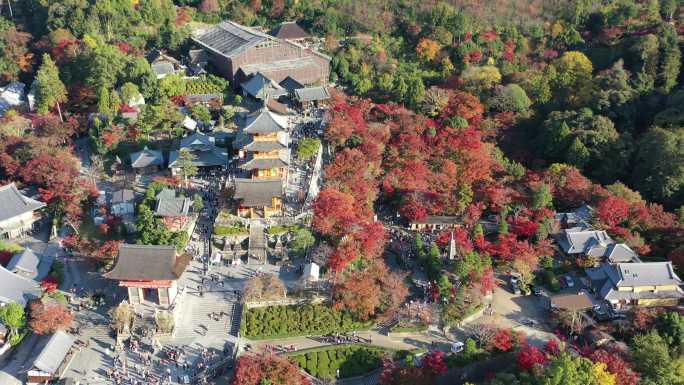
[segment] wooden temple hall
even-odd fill
[[[122,244],[119,249],[118,255],[112,270],[104,274],[106,278],[119,281],[119,286],[126,287],[128,291],[128,299],[131,304],[149,304],[162,308],[168,308],[173,304],[178,292],[177,282],[191,260],[191,256],[187,254],[177,256],[175,246],[169,246]]]

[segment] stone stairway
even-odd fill
[[[376,327],[376,331],[381,334],[384,335],[389,335],[390,332],[392,328],[393,328],[398,324],[398,320],[395,318],[389,320],[378,323]]]
[[[231,323],[229,333],[233,336],[237,337],[240,329],[241,318],[242,312],[242,305],[237,302],[232,303],[231,316]]]
[[[186,293],[186,297],[183,304],[179,310],[182,312],[174,336],[174,341],[190,341],[203,336],[215,336],[221,338],[225,337],[232,331],[233,313],[236,304],[234,296],[230,292],[224,291],[222,292],[206,292],[202,298],[196,293]],[[210,313],[224,314],[216,320],[209,317]]]

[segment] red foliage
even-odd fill
[[[0,251],[0,265],[5,266],[7,265],[13,256],[13,253],[12,253],[8,251]]]
[[[273,354],[245,354],[240,357],[236,366],[232,385],[258,385],[268,383],[283,385],[310,385],[311,381],[301,373],[297,365],[285,356],[281,356]]]
[[[513,346],[513,335],[511,329],[499,329],[494,336],[492,342],[492,346],[498,350],[504,352],[509,351]]]
[[[480,293],[482,295],[487,295],[492,292],[492,291],[496,286],[496,281],[493,270],[491,267],[484,270],[480,275],[478,284]]]
[[[511,225],[511,230],[516,236],[520,237],[529,238],[533,237],[536,233],[538,229],[538,223],[529,220],[521,217],[517,217],[509,221]]]
[[[314,203],[314,216],[313,225],[314,229],[324,235],[328,236],[341,237],[351,231],[354,231],[358,226],[359,216],[358,218],[354,197],[349,194],[330,188],[325,188],[320,193]]]
[[[452,117],[459,116],[465,119],[471,124],[475,124],[479,123],[484,113],[484,107],[476,96],[473,95],[466,92],[458,91],[450,91],[448,105],[442,111],[440,118],[443,119],[447,119]]]
[[[119,246],[123,242],[115,240],[110,240],[104,242],[98,249],[97,253],[97,257],[101,259],[107,259],[112,260],[118,253]]]
[[[191,21],[192,21],[192,17],[190,13],[189,12],[189,8],[187,7],[177,7],[176,16],[174,23],[177,26],[181,26]]]
[[[43,289],[49,294],[50,294],[57,290],[58,286],[58,283],[56,279],[52,277],[46,277],[46,278],[42,280],[40,284]]]
[[[29,324],[31,328],[35,333],[40,335],[51,334],[58,330],[64,330],[69,328],[74,318],[73,314],[61,303],[54,301],[44,302],[40,300],[36,300],[30,304],[30,319]]]
[[[560,347],[556,339],[553,338],[548,341],[544,347],[544,352],[549,355],[556,356],[560,355]]]
[[[589,357],[592,361],[606,364],[608,371],[616,376],[616,385],[636,385],[639,381],[639,375],[633,369],[631,364],[624,360],[618,352],[609,352],[602,349],[598,349],[592,353]]]
[[[480,36],[484,41],[489,42],[493,41],[493,40],[497,39],[498,35],[499,34],[495,31],[494,30],[490,31],[487,31],[483,32]]]
[[[600,201],[596,209],[596,214],[600,221],[607,226],[612,227],[621,223],[627,219],[630,213],[630,204],[625,199],[614,196],[610,196]]]
[[[464,59],[465,62],[470,63],[475,63],[479,62],[482,58],[482,52],[478,50],[474,50],[467,53],[465,58]]]
[[[524,371],[530,371],[537,365],[542,365],[546,362],[546,358],[543,352],[537,348],[531,345],[525,345],[518,353],[517,360],[519,368]]]
[[[426,354],[422,361],[421,366],[428,375],[434,376],[438,376],[447,372],[448,368],[444,361],[445,353],[437,350],[433,350]]]
[[[339,272],[343,270],[353,261],[359,256],[359,251],[357,243],[352,240],[346,240],[338,245],[328,260],[328,264],[331,269],[335,272]]]

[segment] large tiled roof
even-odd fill
[[[123,189],[121,190],[113,191],[111,201],[112,204],[116,204],[125,203],[133,201],[135,196],[133,190],[127,189]]]
[[[46,373],[55,374],[62,364],[75,341],[73,337],[66,333],[60,330],[59,330],[50,336],[45,336],[34,352],[38,352],[36,358],[33,360],[32,367]]]
[[[269,97],[276,97],[287,94],[287,91],[277,83],[260,73],[256,73],[251,78],[240,85],[243,90],[249,95],[257,99],[265,99]]]
[[[566,229],[557,239],[557,241],[565,253],[572,254],[585,253],[594,247],[606,247],[614,242],[610,236],[605,231],[597,230],[587,230],[583,228],[572,228],[570,229]]]
[[[5,303],[17,303],[24,306],[29,300],[41,297],[42,291],[37,282],[13,273],[0,265],[0,302]]]
[[[300,39],[309,37],[309,34],[295,22],[283,22],[278,26],[270,32],[271,35],[281,39]]]
[[[240,70],[247,76],[258,73],[262,73],[273,81],[282,82],[292,71],[297,70],[309,69],[312,71],[320,71],[320,63],[315,60],[313,56],[304,56],[298,58],[281,60],[264,63],[256,63],[240,66]],[[312,53],[318,55],[314,50]]]
[[[253,29],[231,21],[225,21],[205,30],[198,31],[193,38],[194,41],[212,51],[226,57],[230,58],[237,55],[267,39],[273,39],[273,37]]]
[[[196,132],[192,134],[181,139],[180,146],[181,149],[186,148],[193,148],[209,146],[214,146],[215,141],[213,137],[199,132]]]
[[[190,151],[196,158],[192,161],[193,165],[200,167],[221,166],[225,166],[227,163],[227,153],[225,150],[214,147],[204,151],[196,150]],[[175,167],[178,160],[179,156],[179,151],[172,151],[169,155],[169,167]]]
[[[192,205],[192,201],[190,198],[180,197],[167,198],[167,197],[158,198],[155,213],[156,215],[164,217],[173,217],[188,216],[189,209]]]
[[[616,265],[620,279],[616,286],[639,286],[662,285],[681,285],[682,281],[675,273],[671,262],[649,262],[647,263],[620,263]]]
[[[25,213],[39,209],[45,206],[45,203],[27,197],[19,191],[14,183],[10,183],[10,184],[0,187],[0,221],[7,220]]]
[[[259,113],[249,116],[246,120],[242,131],[249,134],[267,134],[274,133],[287,129],[287,117],[273,113],[265,109],[261,109]]]
[[[278,84],[289,92],[294,92],[294,90],[304,88],[304,85],[303,85],[298,81],[290,76],[288,76]]]
[[[40,263],[40,258],[29,248],[25,248],[22,252],[14,254],[6,267],[9,270],[15,273],[20,274],[28,278],[33,279],[38,275],[38,267]]]
[[[112,270],[104,274],[106,278],[117,280],[147,281],[148,280],[175,280],[180,277],[189,262],[188,258],[184,256],[176,258],[176,250],[174,246],[143,245],[131,244],[122,244],[119,248],[118,255],[114,266]]]
[[[287,167],[288,164],[280,158],[252,158],[238,167],[245,170],[264,169],[270,169],[274,168]]]
[[[282,196],[282,181],[279,179],[271,179],[267,180],[257,179],[248,179],[236,178],[235,183],[236,187],[234,195],[234,199],[241,201],[241,206],[248,207],[257,207],[272,206],[272,198]]]
[[[131,159],[131,166],[134,168],[143,168],[151,166],[161,166],[163,162],[163,156],[161,151],[157,150],[151,150],[146,147],[140,152],[135,152],[130,155]]]
[[[602,256],[608,257],[607,258],[611,263],[630,262],[641,262],[636,252],[633,251],[630,247],[623,243],[619,244],[613,244],[607,247],[606,253]]]
[[[269,152],[279,150],[286,148],[286,146],[277,140],[273,140],[265,141],[262,140],[258,141],[253,141],[241,148],[246,151],[253,152]]]

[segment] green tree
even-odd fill
[[[140,96],[140,92],[138,87],[135,83],[127,82],[122,85],[121,90],[121,98],[123,103],[129,105],[136,101]]]
[[[37,85],[36,96],[37,109],[39,113],[46,114],[50,108],[55,107],[57,108],[60,118],[63,121],[60,104],[68,99],[66,89],[59,76],[59,71],[55,63],[48,54],[43,54],[43,61],[37,73],[36,78]]]
[[[192,116],[197,120],[202,123],[207,124],[211,119],[211,114],[209,110],[206,106],[201,105],[197,104],[199,105],[196,105],[191,108]]]
[[[298,142],[297,155],[299,159],[304,160],[308,160],[314,157],[318,153],[321,143],[319,139],[315,138],[304,138]]]
[[[299,255],[304,255],[309,248],[313,246],[315,242],[315,238],[313,234],[309,229],[303,227],[296,230],[292,239],[289,244],[291,250]]]
[[[680,206],[683,202],[681,194],[684,183],[684,132],[680,129],[675,131],[658,128],[652,128],[639,141],[633,177],[634,186],[640,191],[645,198],[652,200],[669,203],[675,206]]]
[[[646,384],[653,385],[680,385],[684,382],[684,378],[678,375],[675,362],[673,360],[668,350],[668,345],[656,331],[653,330],[646,334],[637,336],[633,340],[633,347],[632,351],[633,361],[637,370],[645,376]]]
[[[592,79],[593,66],[591,62],[583,53],[576,51],[568,51],[563,54],[554,64],[557,74],[553,81],[553,90],[557,98],[562,104],[576,107],[580,107],[586,105],[590,101],[593,94],[594,85]]]
[[[552,206],[553,201],[553,197],[549,184],[543,183],[535,192],[533,198],[533,209],[539,209],[544,208]]]
[[[666,341],[670,349],[672,356],[676,357],[684,355],[684,317],[680,316],[678,312],[666,312],[657,317],[656,324],[657,329],[664,341]]]
[[[195,193],[193,196],[193,200],[192,207],[194,212],[200,212],[204,207],[204,202],[202,197],[199,193]]]
[[[675,27],[668,23],[662,23],[659,32],[660,48],[660,58],[656,80],[656,85],[662,93],[668,93],[673,87],[677,85],[677,80],[681,66],[681,52],[679,48],[678,37]]]
[[[0,323],[8,327],[10,332],[10,335],[14,335],[17,331],[25,327],[26,323],[26,317],[24,307],[16,303],[10,303],[0,308]]]
[[[499,86],[495,88],[494,95],[487,102],[489,108],[501,112],[507,112],[524,113],[529,109],[531,102],[523,88],[516,84],[511,83],[505,86]]]
[[[178,156],[177,167],[182,175],[184,180],[184,184],[187,186],[189,178],[197,174],[198,170],[197,166],[193,163],[196,158],[189,150],[185,149],[181,149]]]
[[[112,115],[110,95],[109,90],[105,87],[100,87],[98,94],[98,113],[105,115],[109,119]]]

